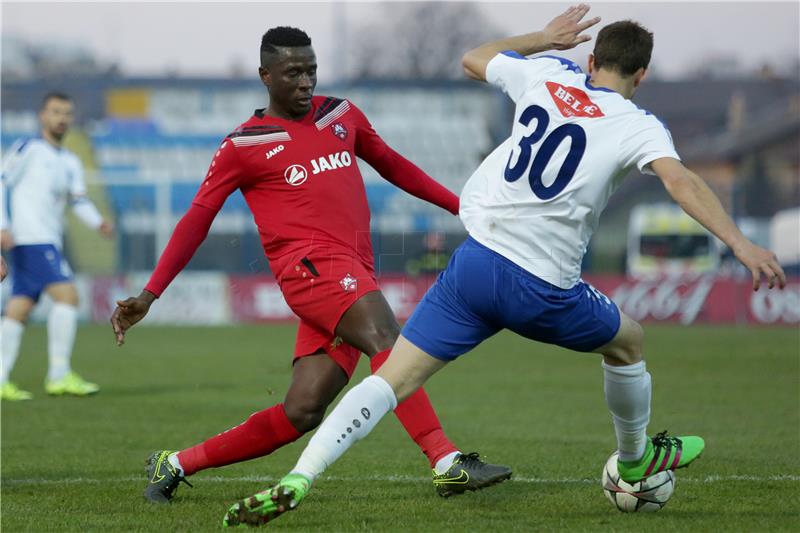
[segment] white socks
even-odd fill
[[[49,362],[48,373],[48,380],[53,381],[61,379],[70,372],[70,360],[76,334],[78,313],[76,306],[55,302],[50,310],[47,322],[48,346],[48,358]]]
[[[184,470],[180,463],[177,452],[172,452],[168,457],[168,461],[173,467],[177,469],[180,475],[184,475]]]
[[[1,355],[0,364],[0,385],[6,384],[9,380],[9,376],[13,368],[17,358],[25,325],[11,318],[4,317],[0,326],[0,351]]]
[[[75,306],[62,303],[54,303],[49,313],[47,323],[49,368],[48,369],[48,380],[53,381],[65,377],[70,371],[70,360],[76,334],[78,312]],[[4,317],[0,326],[0,351],[1,355],[0,378],[0,385],[6,383],[13,368],[17,358],[25,326],[21,323],[8,317]]]
[[[635,364],[624,366],[610,366],[603,361],[605,398],[612,415],[616,433],[620,461],[635,461],[640,459],[644,453],[647,441],[646,429],[650,418],[651,394],[651,378],[644,361]]]
[[[324,421],[309,442],[291,473],[301,475],[312,481],[334,462],[356,442],[366,436],[385,415],[397,406],[397,399],[390,385],[379,376],[371,375],[348,392]]]
[[[439,459],[436,463],[433,470],[437,475],[441,475],[447,472],[451,467],[460,454],[460,452],[456,451],[448,454]]]

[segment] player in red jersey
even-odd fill
[[[283,403],[252,414],[244,423],[180,452],[157,451],[147,460],[148,484],[144,496],[154,502],[169,502],[179,482],[196,472],[266,455],[318,426],[328,406],[351,378],[361,352],[369,356],[373,372],[384,362],[399,333],[398,324],[375,279],[369,222],[370,218],[365,189],[355,158],[360,156],[390,182],[415,196],[458,214],[458,198],[388,146],[374,130],[362,112],[348,100],[312,95],[316,84],[316,58],[307,34],[295,28],[279,27],[267,31],[262,40],[260,76],[270,95],[269,108],[261,109],[223,141],[190,208],[178,224],[152,276],[141,295],[117,302],[111,322],[120,346],[127,330],[145,316],[150,306],[188,262],[206,236],[217,212],[231,193],[241,190],[256,222],[265,252],[287,302],[299,318],[292,382]],[[437,492],[443,496],[483,488],[511,477],[510,468],[483,463],[476,453],[461,454],[445,435],[423,388],[394,411],[406,430],[430,460]]]

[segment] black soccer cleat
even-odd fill
[[[440,475],[434,473],[433,480],[437,493],[445,498],[466,492],[479,490],[502,482],[511,478],[512,470],[507,466],[488,464],[480,460],[480,456],[476,451],[468,454],[460,454],[448,471]]]
[[[178,485],[182,482],[190,486],[192,486],[186,479],[168,460],[169,455],[174,452],[163,450],[154,452],[146,461],[145,466],[145,471],[148,476],[148,484],[144,491],[144,497],[151,502],[163,504],[169,504]]]

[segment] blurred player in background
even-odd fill
[[[139,296],[119,302],[111,320],[119,344],[123,343],[126,330],[143,318],[154,301],[189,261],[206,236],[215,217],[230,194],[240,189],[254,216],[266,255],[288,304],[301,320],[298,328],[292,382],[284,402],[251,415],[244,423],[181,452],[158,451],[147,462],[149,481],[144,494],[150,501],[168,503],[180,481],[199,471],[264,456],[293,441],[319,425],[329,404],[349,381],[363,351],[369,357],[373,372],[384,362],[399,333],[399,326],[376,282],[370,232],[370,215],[363,181],[355,157],[368,162],[383,178],[417,197],[458,214],[458,198],[388,146],[357,107],[345,99],[312,95],[316,84],[317,61],[309,37],[301,30],[280,26],[267,31],[262,39],[260,76],[270,95],[269,108],[259,110],[223,141],[190,208],[178,224],[150,280]],[[406,430],[430,460],[437,492],[443,496],[481,488],[511,477],[510,468],[482,463],[476,453],[461,454],[445,435],[424,390],[418,390],[394,411]]]
[[[225,525],[262,524],[297,506],[305,497],[314,479],[376,425],[379,419],[439,370],[502,329],[508,329],[528,338],[578,351],[602,354],[606,398],[616,431],[621,479],[631,484],[661,471],[685,467],[702,453],[705,441],[698,437],[647,436],[651,399],[651,380],[642,357],[643,328],[624,314],[607,297],[580,279],[581,259],[609,197],[630,168],[657,175],[678,204],[732,249],[740,261],[752,272],[754,291],[759,287],[761,274],[766,275],[769,287],[785,285],[785,277],[773,254],[746,240],[703,180],[682,165],[666,128],[656,117],[629,101],[646,74],[653,45],[652,34],[632,20],[608,25],[599,32],[587,75],[573,62],[556,56],[524,57],[551,49],[565,50],[591,39],[581,33],[598,22],[599,18],[581,22],[590,7],[581,4],[556,17],[542,31],[488,43],[465,54],[463,64],[468,77],[498,86],[517,104],[511,136],[484,160],[462,191],[460,216],[470,234],[410,317],[386,364],[347,393],[313,436],[293,471],[277,485],[231,506],[224,520]]]
[[[105,220],[87,196],[82,164],[76,155],[62,146],[64,137],[73,121],[74,106],[68,95],[54,92],[45,96],[40,111],[41,137],[18,140],[9,150],[3,163],[2,180],[8,200],[10,213],[3,211],[0,241],[3,251],[8,253],[13,271],[11,297],[6,306],[0,329],[2,360],[0,395],[3,400],[24,400],[32,398],[32,394],[17,387],[8,379],[18,355],[26,321],[44,291],[53,301],[47,322],[49,366],[45,389],[48,394],[85,396],[98,392],[98,386],[85,380],[71,370],[71,356],[77,328],[78,293],[73,282],[71,269],[62,254],[65,206],[69,204],[78,218],[105,237],[113,237],[113,224]]]

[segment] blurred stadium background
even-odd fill
[[[90,48],[75,42],[39,41],[4,31],[2,73],[2,149],[19,137],[38,134],[37,109],[42,95],[55,88],[71,94],[76,102],[80,119],[65,143],[84,160],[94,201],[117,221],[118,235],[113,243],[104,242],[77,223],[70,223],[65,250],[78,275],[84,321],[106,322],[115,299],[140,291],[181,214],[186,210],[220,140],[265,101],[265,91],[249,68],[233,63],[229,73],[212,77],[186,77],[173,71],[142,77],[98,57]],[[757,243],[775,249],[788,272],[800,274],[800,63],[795,56],[745,68],[729,55],[663,79],[657,64],[634,100],[666,122],[687,165],[704,176],[745,231]],[[481,22],[480,5],[428,3],[404,6],[407,53],[391,62],[369,61],[370,49],[384,37],[377,23],[347,40],[352,64],[339,79],[320,82],[316,93],[348,97],[358,104],[389,143],[452,190],[457,192],[484,156],[507,135],[513,110],[510,101],[493,89],[461,79],[457,61],[466,46],[505,31]],[[631,316],[681,322],[800,323],[800,288],[796,276],[786,291],[750,293],[748,278],[723,248],[702,230],[664,204],[670,200],[656,178],[631,174],[609,204],[585,261],[586,278],[611,295]],[[289,320],[293,318],[273,280],[244,200],[238,192],[228,201],[199,252],[154,309],[147,323],[217,324]],[[406,316],[465,234],[459,220],[398,190],[359,161],[367,185],[377,261],[385,292],[400,317]],[[452,29],[446,46],[430,27],[438,24]],[[322,69],[331,56],[318,48]]]
[[[262,459],[199,474],[194,490],[180,489],[178,505],[155,509],[141,498],[143,459],[157,447],[186,447],[281,399],[291,379],[289,356],[296,329],[263,255],[252,219],[239,193],[229,199],[202,248],[120,350],[115,350],[108,321],[116,299],[140,292],[178,219],[187,208],[221,139],[265,102],[265,91],[254,75],[260,34],[274,24],[303,26],[312,36],[321,67],[317,92],[354,99],[389,143],[456,192],[485,155],[508,134],[513,109],[500,91],[464,80],[458,61],[467,48],[490,38],[529,31],[564,10],[564,4],[524,3],[65,3],[3,2],[0,146],[4,152],[18,137],[37,135],[37,111],[42,95],[55,88],[73,95],[79,118],[66,143],[85,163],[93,201],[118,224],[117,238],[106,242],[70,216],[65,252],[78,274],[82,319],[74,365],[104,389],[96,399],[51,399],[40,391],[47,347],[45,327],[35,324],[26,334],[14,379],[37,394],[32,402],[2,402],[2,531],[217,531],[226,505],[261,488],[292,467],[307,438]],[[705,177],[747,234],[759,244],[773,248],[792,277],[786,291],[751,291],[749,277],[714,238],[675,210],[657,178],[630,174],[602,217],[584,265],[587,278],[635,318],[666,323],[647,327],[647,361],[656,379],[653,428],[706,435],[710,449],[698,466],[680,474],[675,500],[658,516],[620,516],[602,497],[597,478],[614,442],[596,361],[505,333],[488,341],[426,386],[451,438],[515,469],[513,481],[457,501],[434,498],[421,456],[396,422],[388,422],[318,482],[313,502],[274,526],[297,531],[659,531],[797,531],[800,444],[798,394],[800,349],[800,3],[639,3],[592,4],[606,22],[632,17],[655,31],[656,46],[650,72],[634,101],[666,122],[687,165]],[[383,291],[401,319],[409,313],[465,234],[459,220],[395,189],[360,162],[371,204],[373,237]],[[584,67],[588,47],[566,54]],[[33,319],[46,318],[47,301]],[[214,64],[201,72],[189,65]],[[361,362],[356,381],[368,372]]]

